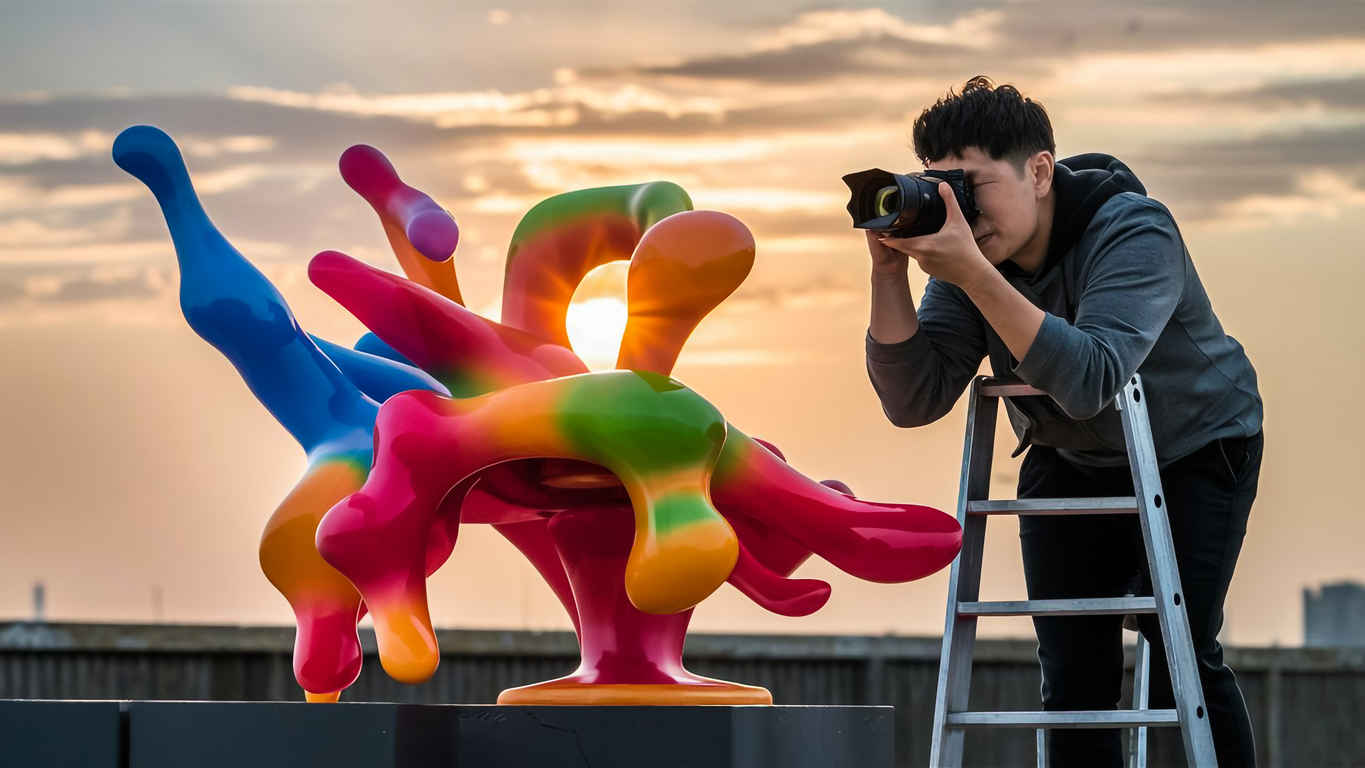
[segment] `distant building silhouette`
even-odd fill
[[[1303,589],[1304,605],[1304,641],[1306,646],[1346,646],[1365,647],[1365,585],[1357,582],[1339,582],[1324,585],[1317,591],[1307,588]]]
[[[34,583],[32,588],[33,622],[45,622],[45,586],[42,580]]]

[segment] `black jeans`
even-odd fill
[[[1248,711],[1232,670],[1225,665],[1217,636],[1223,623],[1223,604],[1246,531],[1247,520],[1257,489],[1264,435],[1216,440],[1160,471],[1186,610],[1219,765],[1240,768],[1256,765],[1254,743]],[[1140,524],[1133,514],[1086,517],[1021,516],[1020,538],[1029,599],[1122,596],[1140,573],[1141,594],[1152,594]],[[1044,710],[1104,710],[1118,707],[1123,674],[1120,615],[1034,618],[1042,676],[1042,702]],[[1050,448],[1033,445],[1024,460],[1019,479],[1018,498],[1128,496],[1135,493],[1129,468],[1087,468],[1067,461]],[[1079,730],[1059,729],[1051,731],[1049,766],[1122,766],[1121,732],[1116,729]],[[1139,627],[1151,645],[1151,708],[1174,707],[1161,633],[1155,615],[1139,616]]]

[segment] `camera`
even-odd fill
[[[944,180],[950,185],[967,222],[972,223],[980,213],[975,204],[972,186],[967,181],[963,170],[930,170],[915,174],[894,174],[881,169],[869,169],[841,177],[852,193],[847,207],[855,228],[886,232],[896,238],[914,237],[939,231],[946,220],[946,208],[938,190],[938,184]]]

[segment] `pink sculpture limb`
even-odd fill
[[[398,261],[409,278],[459,304],[463,304],[452,257],[459,238],[459,229],[450,214],[427,195],[403,183],[389,160],[376,148],[366,145],[354,145],[344,152],[339,161],[339,169],[345,182],[371,205],[379,216],[387,237]]]
[[[729,582],[761,607],[782,615],[793,616],[807,615],[823,607],[831,593],[830,586],[823,580],[786,578],[812,554],[811,550],[788,536],[781,530],[740,514],[726,516],[740,539],[742,552]],[[786,457],[774,443],[757,438],[749,438],[785,463]],[[740,440],[744,437],[736,430]]]
[[[549,344],[532,335],[491,321],[413,282],[372,267],[336,251],[322,251],[311,260],[308,271],[311,280],[393,348],[446,385],[454,395],[467,397],[526,382],[586,372],[588,368],[566,347]]]
[[[961,548],[961,527],[954,518],[934,508],[919,505],[880,503],[858,500],[805,477],[730,425],[725,450],[712,478],[711,495],[718,509],[729,519],[747,517],[786,532],[788,536],[847,573],[870,581],[893,583],[914,580],[935,572],[951,562]]]
[[[831,586],[826,582],[814,579],[790,579],[769,569],[745,549],[745,536],[740,533],[740,553],[735,567],[727,581],[756,603],[767,610],[786,616],[804,616],[815,612],[825,605],[831,594]],[[737,528],[736,520],[730,519],[731,524]]]

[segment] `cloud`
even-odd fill
[[[22,246],[11,247],[0,244],[0,266],[31,265],[66,266],[102,263],[110,264],[146,263],[165,258],[174,251],[168,236],[159,240],[86,243],[48,247]]]
[[[889,92],[915,98],[940,92],[976,73],[992,74],[1006,82],[1050,83],[1097,92],[1123,84],[1123,92],[1160,90],[1173,82],[1201,82],[1224,86],[1253,84],[1264,78],[1353,71],[1361,65],[1362,40],[1342,33],[1342,29],[1365,28],[1365,13],[1359,4],[1340,3],[1334,14],[1314,13],[1309,21],[1298,9],[1257,7],[1255,14],[1217,1],[1193,6],[1130,7],[1112,3],[1071,2],[1051,3],[1011,2],[968,11],[937,22],[920,22],[879,9],[809,11],[757,33],[741,51],[680,58],[672,62],[615,70],[586,69],[577,74],[590,79],[611,79],[623,74],[674,79],[737,80],[766,85],[810,85],[858,78],[876,82]]]
[[[31,305],[78,303],[127,299],[136,300],[152,299],[166,295],[171,284],[165,271],[159,267],[119,265],[74,269],[17,270],[9,269],[0,272],[0,302],[9,303],[23,301]]]
[[[37,245],[46,247],[93,241],[98,236],[89,228],[78,226],[54,226],[40,218],[32,218],[16,216],[0,220],[0,241],[5,247],[28,246]]]
[[[70,133],[36,132],[23,133],[15,132],[0,133],[0,165],[17,166],[52,161],[64,161],[95,156],[107,157],[115,137],[113,133],[95,130],[86,130]],[[274,140],[265,136],[236,136],[202,137],[191,134],[182,136],[178,140],[183,153],[191,157],[214,157],[221,154],[242,154],[266,151],[274,145]]]
[[[233,162],[232,155],[249,152],[260,155],[285,153],[296,159],[312,159],[334,163],[346,146],[380,136],[393,145],[428,150],[448,137],[429,123],[376,113],[352,113],[309,106],[287,106],[263,100],[240,99],[224,94],[136,94],[110,92],[62,95],[44,99],[0,99],[0,123],[8,133],[30,134],[96,132],[110,139],[129,125],[149,123],[159,126],[176,137],[188,139],[182,147],[194,159],[191,149],[206,146],[220,151],[200,155],[201,162]],[[108,146],[95,153],[107,158]]]
[[[784,350],[740,348],[720,349],[699,349],[685,348],[679,355],[680,363],[690,366],[705,367],[737,367],[787,365],[812,362],[820,358],[813,355]]]
[[[0,165],[14,165],[46,160],[67,160],[106,151],[114,137],[98,131],[86,131],[68,134],[48,133],[20,133],[8,132],[0,133]]]
[[[7,213],[78,209],[96,206],[103,206],[144,198],[149,194],[141,184],[131,180],[109,183],[65,184],[50,186],[32,183],[33,176],[0,177],[0,211]],[[247,164],[194,173],[195,189],[201,197],[210,197],[253,186],[266,179],[280,177],[297,180],[317,172],[310,169],[284,165]]]
[[[756,283],[744,285],[716,311],[723,314],[803,308],[828,308],[860,301],[864,293],[849,284],[850,275],[830,273],[818,279],[800,283]]]
[[[442,128],[469,126],[542,128],[570,124],[577,118],[549,88],[520,93],[506,93],[495,90],[482,91],[394,94],[365,94],[353,91],[309,93],[260,87],[237,86],[228,89],[228,96],[237,101],[366,117],[381,116],[428,122]]]
[[[961,67],[956,61],[969,53],[968,49],[951,44],[925,43],[910,47],[891,34],[872,34],[861,38],[829,40],[789,47],[754,51],[746,53],[694,59],[675,64],[640,68],[636,71],[639,75],[696,78],[735,79],[762,82],[797,83],[862,76],[874,76],[881,80],[893,78],[901,73],[918,77],[955,74]]]
[[[1334,110],[1365,110],[1365,77],[1358,76],[1339,77],[1268,83],[1253,87],[1218,90],[1194,90],[1163,94],[1155,98],[1163,104],[1211,106],[1244,106],[1259,109],[1279,109],[1299,107],[1312,107]]]
[[[927,52],[933,52],[945,39],[969,48],[988,48],[999,43],[1000,26],[1006,15],[999,9],[976,9],[956,17],[946,24],[927,24],[913,22],[879,8],[833,9],[802,12],[794,19],[755,39],[751,46],[758,51],[785,50],[839,40],[859,39],[871,36],[887,36],[911,44],[928,46]]]
[[[639,75],[711,79],[739,79],[768,82],[801,83],[826,79],[871,76],[886,80],[956,72],[964,60],[989,49],[1000,42],[1000,23],[1005,14],[997,10],[973,10],[941,25],[913,23],[881,9],[812,10],[755,37],[744,52],[692,58],[670,64],[640,67],[632,70]],[[600,76],[607,73],[589,71],[588,76]]]
[[[1254,47],[1263,44],[1340,39],[1351,36],[1342,32],[1365,28],[1365,7],[1352,0],[1328,0],[1313,4],[1311,12],[1289,3],[1257,4],[1251,7],[1238,0],[1192,0],[1176,3],[1131,4],[1114,1],[1064,0],[1009,2],[994,4],[1000,15],[996,26],[1003,38],[998,47],[1013,55],[1044,57],[1120,51],[1159,53],[1176,49],[1213,50]]]
[[[788,252],[795,250],[818,250],[823,247],[828,249],[827,254],[831,255],[850,248],[861,249],[865,247],[862,234],[853,229],[850,217],[844,207],[847,200],[847,191],[842,194],[831,194],[829,200],[838,200],[837,204],[817,210],[784,207],[779,197],[774,204],[751,210],[732,210],[758,238],[757,247],[764,250],[774,247],[774,243],[785,242],[792,245]],[[704,194],[701,200],[709,200]]]
[[[371,143],[387,153],[405,179],[454,210],[464,232],[462,278],[495,293],[504,241],[524,210],[545,197],[568,189],[669,178],[688,189],[697,205],[738,215],[797,284],[862,251],[846,217],[840,173],[874,164],[908,170],[916,165],[907,149],[909,120],[918,109],[978,70],[1014,82],[1049,105],[1063,150],[1109,151],[1125,159],[1183,222],[1250,221],[1280,208],[1354,209],[1362,177],[1360,122],[1365,122],[1365,38],[1340,31],[1359,11],[1344,7],[1335,25],[1313,19],[1277,37],[1274,28],[1294,13],[1272,8],[1214,25],[1229,6],[1208,2],[1178,7],[1005,3],[970,11],[896,15],[881,9],[812,10],[729,26],[725,37],[645,55],[565,59],[548,82],[530,88],[492,87],[467,78],[449,89],[367,89],[345,84],[310,89],[282,84],[233,86],[222,93],[136,93],[34,94],[0,101],[0,264],[58,264],[163,261],[171,251],[165,227],[147,191],[114,167],[107,154],[114,135],[129,124],[155,123],[177,137],[214,223],[252,260],[301,262],[323,247],[388,257],[379,223],[336,174],[336,158],[351,143]],[[484,9],[474,19],[491,34],[525,21],[519,11],[497,25]]]
[[[1158,50],[1092,52],[1072,57],[1057,72],[1057,86],[1091,92],[1124,84],[1124,99],[1153,96],[1189,90],[1214,92],[1255,87],[1277,83],[1365,74],[1365,37],[1254,43],[1242,42],[1237,45],[1203,46]]]
[[[1357,193],[1365,187],[1365,124],[1336,127],[1322,127],[1222,141],[1181,144],[1153,149],[1134,155],[1131,166],[1147,181],[1151,192],[1169,203],[1180,221],[1186,218],[1241,227],[1257,221],[1282,220],[1313,212],[1338,216],[1344,209],[1362,204]]]
[[[61,282],[57,290],[41,297],[43,301],[64,303],[116,299],[145,299],[163,295],[167,281],[160,271],[155,269],[147,269],[128,274],[118,275],[77,277]]]
[[[707,189],[702,195],[709,206],[723,210],[741,212],[757,211],[767,213],[819,213],[843,208],[847,201],[847,195],[821,190],[798,189],[776,186],[770,187],[734,186]]]
[[[1,305],[20,298],[26,295],[25,287],[21,284],[15,282],[0,280],[0,305]]]
[[[1365,208],[1365,186],[1338,173],[1328,170],[1315,170],[1300,177],[1291,188],[1252,194],[1235,199],[1222,206],[1223,223],[1229,226],[1252,227],[1270,222],[1299,221],[1316,218],[1340,219],[1351,208]]]

